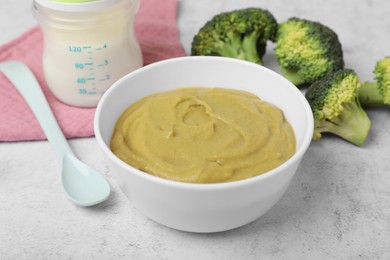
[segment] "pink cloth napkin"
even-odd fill
[[[95,108],[77,108],[66,105],[57,100],[51,93],[46,84],[44,79],[41,60],[43,44],[41,31],[38,27],[34,27],[16,39],[0,47],[0,62],[11,60],[17,60],[26,63],[35,75],[42,88],[44,93],[61,128],[67,138],[93,136],[93,120]],[[185,55],[183,47],[179,41],[176,22],[176,0],[141,0],[141,7],[135,19],[135,31],[142,50],[145,65],[161,60]],[[24,100],[15,88],[1,72],[0,75],[0,141],[14,141],[41,140],[46,138],[37,120]]]

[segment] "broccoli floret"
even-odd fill
[[[358,90],[360,86],[360,82],[356,73],[353,70],[345,69],[330,73],[312,84],[308,89],[306,93],[306,97],[312,109],[314,120],[314,130],[313,139],[317,140],[321,138],[323,132],[327,132],[335,134],[360,147],[364,142],[367,136],[371,126],[371,122],[367,115],[360,105],[358,97]]]
[[[328,73],[339,70],[344,68],[344,64],[342,48],[337,35],[332,29],[320,23],[297,18],[291,18],[279,25],[276,38],[275,57],[278,62],[282,74],[294,84],[298,86],[304,84],[310,84],[319,79]]]
[[[376,63],[374,71],[375,77],[375,82],[364,82],[361,87],[359,91],[359,100],[362,105],[390,105],[390,55],[380,60]]]
[[[218,56],[222,56],[241,59],[260,64],[262,64],[262,58],[265,53],[267,40],[275,40],[276,33],[278,25],[274,17],[269,11],[258,8],[246,8],[218,14],[205,24],[194,37],[192,42],[191,55]]]

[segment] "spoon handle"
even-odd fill
[[[15,61],[6,62],[0,63],[0,69],[4,74],[14,85],[18,90],[28,104],[38,120],[47,138],[54,148],[61,161],[65,154],[73,154],[73,153],[56,120],[44,95],[35,77],[29,68],[25,64]]]

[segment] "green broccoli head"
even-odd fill
[[[297,18],[291,18],[280,24],[278,29],[276,38],[275,57],[279,64],[282,74],[295,85],[310,84],[319,79],[328,73],[339,70],[344,68],[344,64],[342,48],[336,33],[328,27],[320,23]]]
[[[253,62],[258,64],[262,64],[262,58],[265,53],[267,40],[275,40],[276,33],[278,25],[274,17],[269,11],[258,8],[246,8],[222,13],[215,16],[202,27],[193,39],[191,51],[191,55],[222,56],[241,59]]]
[[[358,90],[360,86],[359,78],[353,70],[346,69],[330,73],[312,84],[308,89],[306,93],[306,97],[313,111],[314,123],[314,130],[313,139],[317,140],[322,137],[322,133],[327,132],[337,135],[354,144],[360,146],[364,143],[371,126],[371,122],[367,115],[360,105],[358,97]]]
[[[375,78],[375,82],[364,82],[359,92],[359,100],[362,105],[390,105],[390,56],[389,56],[382,59],[377,62],[374,70]]]

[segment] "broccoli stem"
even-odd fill
[[[220,36],[214,36],[219,55],[227,57],[236,58],[243,60],[245,60],[256,63],[262,65],[262,60],[257,51],[257,40],[259,36],[259,32],[252,32],[251,34],[244,36],[243,40],[240,35],[236,33],[232,32],[227,34],[229,41],[226,42],[222,41],[218,38]]]
[[[257,45],[257,40],[259,39],[260,35],[260,33],[256,31],[255,31],[244,37],[242,45],[243,49],[243,53],[245,54],[246,58],[246,60],[259,64],[262,64],[262,60],[260,56],[259,55]]]
[[[357,98],[356,102],[346,103],[343,110],[338,117],[334,118],[331,120],[325,120],[320,123],[320,125],[316,126],[316,131],[321,132],[329,132],[339,136],[348,141],[358,146],[362,146],[367,136],[371,126],[371,122],[367,115],[360,105],[360,104]]]
[[[302,84],[306,82],[305,81],[297,72],[298,71],[288,69],[281,67],[280,68],[282,75],[286,78],[292,83],[297,86]]]
[[[383,95],[380,92],[378,86],[375,82],[366,82],[362,83],[360,88],[359,91],[359,100],[362,105],[383,105],[384,103]]]

